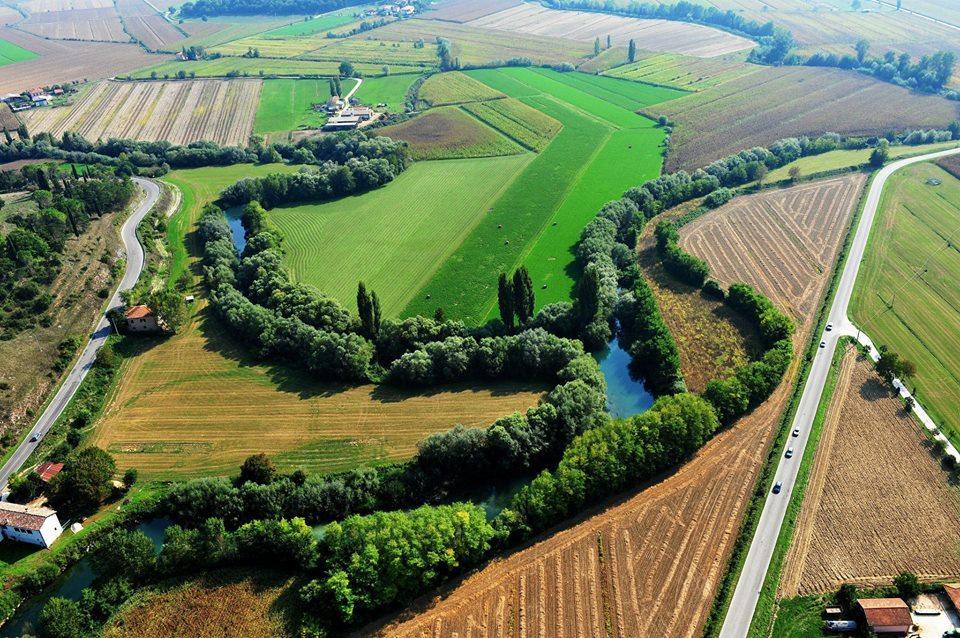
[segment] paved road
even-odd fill
[[[11,475],[19,471],[39,442],[29,442],[34,434],[46,434],[66,407],[94,362],[98,350],[106,341],[112,330],[107,318],[102,316],[81,355],[34,426],[20,445],[0,470],[0,489],[5,488]],[[121,237],[127,256],[125,272],[107,308],[121,306],[120,293],[133,287],[139,277],[144,265],[144,251],[136,236],[136,228],[158,200],[160,193],[159,186],[154,182],[140,178],[133,179],[146,195],[121,227]]]
[[[788,445],[794,448],[794,456],[789,459],[782,456],[774,478],[783,485],[781,494],[768,496],[720,634],[720,638],[743,638],[747,635],[769,565],[796,480],[811,426],[816,414],[830,366],[840,337],[844,335],[856,334],[856,329],[848,319],[847,312],[853,289],[879,203],[883,186],[891,174],[907,165],[958,153],[960,148],[899,160],[883,168],[874,178],[829,314],[828,320],[835,328],[821,337],[825,345],[816,352],[791,429],[800,429],[799,437],[790,437]]]

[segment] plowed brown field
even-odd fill
[[[883,384],[865,359],[851,352],[846,355],[822,435],[793,542],[788,555],[781,590],[785,597],[832,591],[845,582],[869,585],[887,584],[902,570],[914,571],[924,580],[956,579],[960,574],[960,492],[948,482],[949,476],[929,453],[929,440]]]
[[[124,32],[119,16],[113,7],[108,8],[80,9],[61,11],[51,11],[31,14],[30,18],[18,26],[26,30],[46,38],[68,40],[81,40],[103,42],[130,42],[130,36]]]
[[[742,280],[764,290],[778,306],[790,310],[794,316],[808,317],[814,312],[819,296],[818,281],[832,261],[866,179],[865,175],[859,173],[738,198],[726,206],[687,225],[681,231],[683,247],[703,257],[710,263],[713,277],[725,285]]]
[[[796,362],[782,384],[765,404],[708,443],[693,460],[673,474],[625,499],[473,574],[432,600],[423,600],[408,616],[363,629],[359,634],[403,638],[506,637],[699,637],[731,552],[747,504],[797,373]],[[822,233],[824,267],[802,270],[799,290],[815,301],[822,293],[846,227],[835,223]],[[801,224],[823,225],[817,214],[821,201],[811,197],[796,200],[793,218],[803,236],[819,233]],[[799,350],[809,336],[815,305],[788,298],[787,309],[809,308],[806,314],[794,314],[801,326],[795,341]],[[740,271],[753,263],[737,261],[738,256],[748,257],[749,251],[737,250],[727,259],[725,267]],[[847,190],[849,200],[837,220],[848,220],[859,191]],[[768,296],[780,292],[763,276],[756,282]],[[760,239],[768,244],[779,240],[776,224],[764,225],[771,234]],[[733,204],[734,216],[747,216],[750,210]],[[730,215],[725,209],[707,215],[703,223],[718,215]]]
[[[27,123],[31,133],[48,132],[58,136],[67,130],[77,132],[92,140],[114,137],[152,141],[165,140],[179,145],[199,140],[208,140],[223,144],[245,144],[252,130],[254,117],[259,99],[261,81],[236,79],[159,82],[102,82],[87,93],[73,107],[34,109],[27,113]]]
[[[150,50],[171,50],[176,48],[173,44],[187,37],[169,21],[159,14],[143,0],[118,0],[117,7],[120,14],[124,19],[128,31],[143,42]]]

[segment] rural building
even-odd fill
[[[323,130],[348,130],[357,128],[360,121],[360,116],[337,116],[329,119],[323,127]]]
[[[0,533],[3,539],[8,539],[40,546],[47,548],[61,535],[62,531],[60,522],[55,511],[49,508],[36,508],[8,502],[0,502]]]
[[[335,112],[344,106],[344,101],[338,96],[331,96],[326,102],[324,107],[327,112]]]
[[[2,101],[6,103],[18,102],[22,99],[22,95],[17,93],[9,93],[3,96]]]
[[[960,614],[960,583],[950,583],[944,585],[944,592],[951,602],[958,614]]]
[[[341,114],[341,117],[358,117],[361,121],[366,121],[371,119],[373,115],[373,111],[369,107],[359,106],[346,108]]]
[[[406,5],[400,8],[400,12],[404,15],[409,16],[415,14],[415,8],[411,5]]]
[[[140,332],[144,333],[162,331],[157,317],[149,306],[143,305],[138,305],[130,307],[125,313],[126,327],[129,332]]]
[[[35,471],[44,482],[49,483],[50,480],[62,471],[64,464],[60,463],[44,462],[37,467]]]
[[[901,598],[879,598],[877,599],[859,599],[858,603],[863,611],[868,629],[879,635],[890,637],[897,636],[906,636],[910,631],[913,623],[909,607]]]

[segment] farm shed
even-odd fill
[[[360,122],[360,116],[340,116],[329,119],[323,127],[324,130],[347,130],[357,128]]]
[[[891,637],[896,636],[905,636],[911,629],[913,622],[908,605],[901,598],[878,598],[876,599],[859,599],[858,603],[863,611],[868,629],[880,635]]]
[[[960,583],[948,583],[943,586],[944,592],[951,602],[956,611],[960,614]]]
[[[36,508],[8,502],[0,502],[0,533],[3,539],[9,539],[41,546],[47,549],[61,535],[62,529],[59,520],[55,511],[49,508]]]
[[[44,462],[37,467],[35,471],[44,482],[47,483],[63,470],[64,464],[62,463]]]

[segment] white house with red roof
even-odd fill
[[[0,502],[0,534],[3,538],[36,545],[47,548],[60,536],[63,530],[56,513],[53,509],[41,507],[33,507],[7,502]]]

